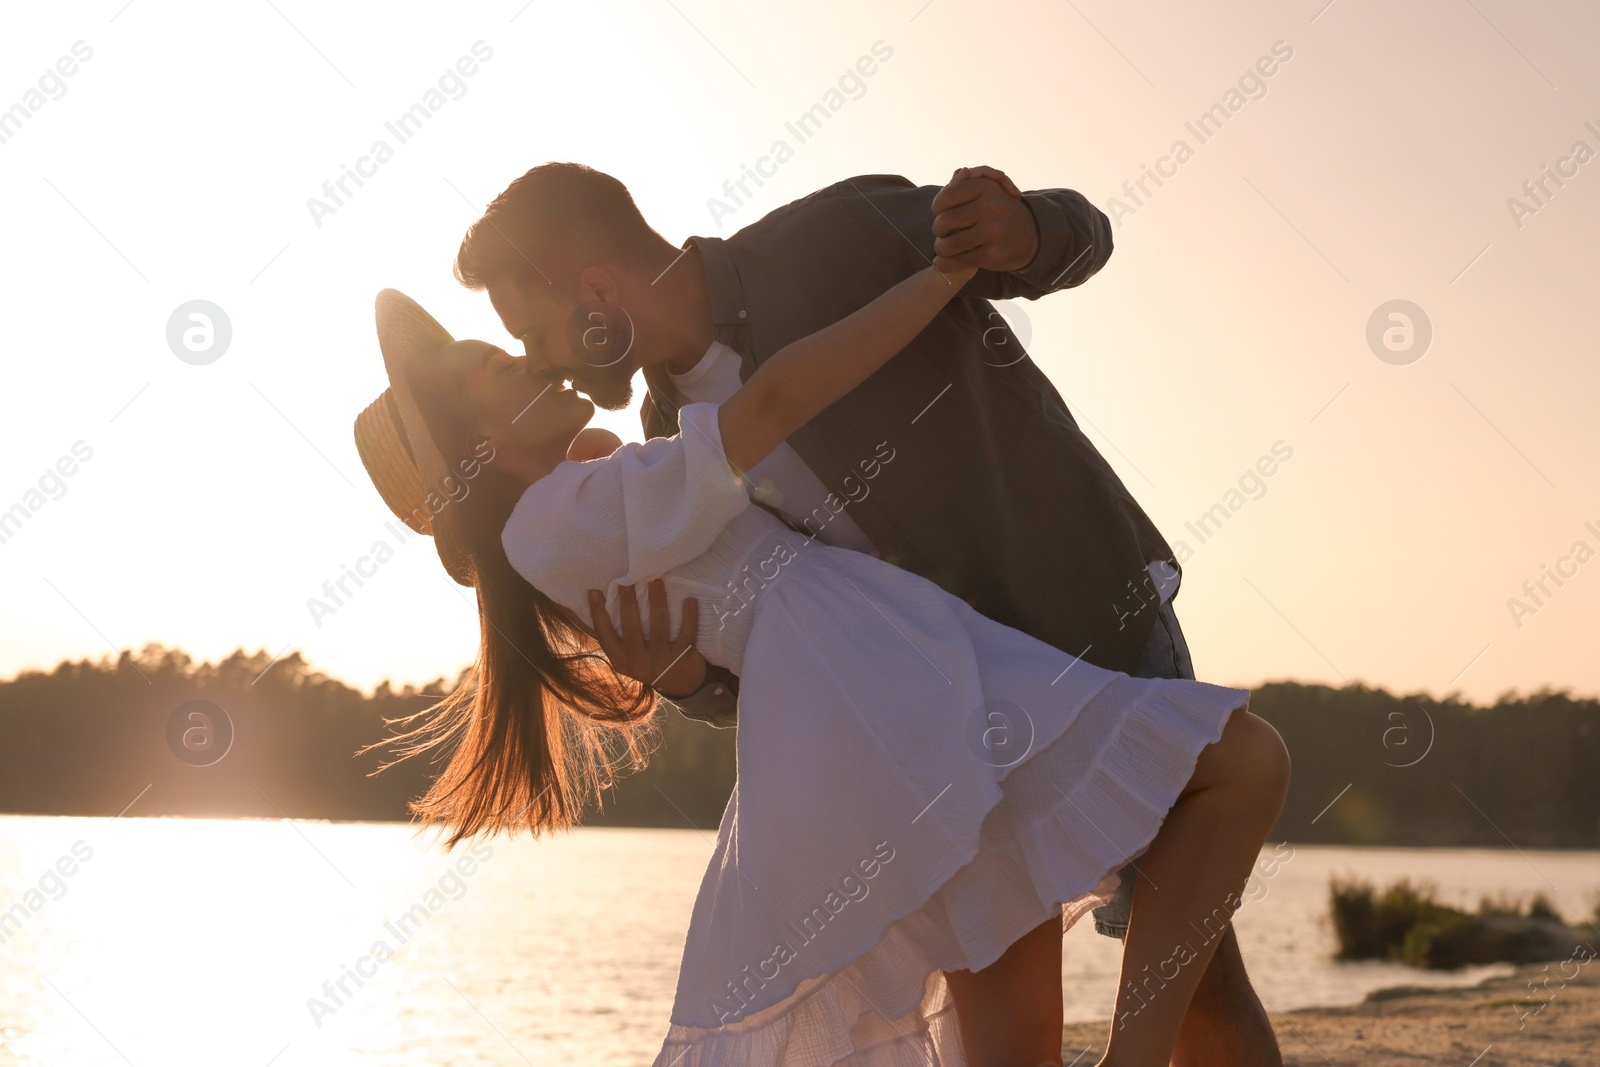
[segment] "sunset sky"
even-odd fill
[[[1596,420],[1600,210],[1600,9],[1576,3],[1318,1],[1134,9],[1100,0],[1007,5],[951,0],[764,5],[692,0],[323,5],[287,0],[236,5],[108,0],[11,9],[0,50],[0,189],[9,210],[0,267],[7,346],[0,437],[0,514],[26,512],[0,531],[0,675],[157,641],[211,659],[237,648],[302,651],[317,668],[357,685],[454,675],[476,648],[475,612],[420,538],[407,542],[334,615],[314,620],[306,602],[379,540],[396,541],[353,447],[352,417],[383,388],[371,303],[384,286],[410,293],[455,333],[510,345],[485,297],[455,285],[449,265],[464,229],[512,178],[547,160],[583,161],[619,177],[666,238],[730,234],[773,208],[850,175],[887,172],[938,185],[962,164],[1003,167],[1023,188],[1074,187],[1117,219],[1112,260],[1084,287],[1006,309],[1088,433],[1187,561],[1179,608],[1201,678],[1232,684],[1286,678],[1492,697],[1547,686],[1600,693],[1600,420]],[[223,309],[232,339],[211,363],[184,362],[169,344],[169,319],[195,299]],[[1369,345],[1369,320],[1393,300],[1421,309],[1432,332],[1425,353]],[[737,205],[723,191],[782,141],[790,151]],[[828,122],[803,144],[785,124],[831,101]],[[438,105],[402,142],[387,126],[417,103]],[[637,440],[635,412],[601,420]],[[332,200],[346,166],[366,175]],[[1228,117],[1195,134],[1214,104]]]

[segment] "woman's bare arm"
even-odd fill
[[[718,412],[723,447],[730,465],[740,472],[761,461],[798,428],[857,386],[908,344],[976,272],[972,269],[946,273],[930,266],[896,284],[865,306],[833,324],[785,346],[762,364]]]

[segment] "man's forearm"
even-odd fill
[[[973,275],[973,268],[949,273],[928,267],[899,282],[857,310],[815,332],[792,341],[764,361],[734,395],[717,412],[724,455],[737,472],[750,469],[816,415],[856,387],[915,338]]]
[[[695,693],[679,697],[660,696],[662,702],[672,705],[685,717],[705,722],[717,728],[728,728],[737,725],[737,698],[739,683],[738,677],[724,668],[709,665],[705,683]]]

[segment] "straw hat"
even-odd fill
[[[452,336],[416,302],[394,289],[384,289],[376,298],[376,326],[390,387],[357,416],[353,428],[358,451],[371,480],[392,512],[413,531],[432,536],[445,569],[458,584],[473,586],[474,573],[461,524],[463,519],[449,489],[463,481],[438,449],[418,407],[412,389],[414,369],[436,359],[444,346],[454,342]]]

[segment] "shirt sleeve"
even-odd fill
[[[660,701],[677,709],[684,717],[706,723],[714,728],[725,729],[737,726],[737,713],[739,678],[724,668],[711,665],[708,669],[706,682],[694,693],[679,697],[659,696]]]
[[[665,571],[701,556],[716,540],[728,522],[751,505],[746,488],[727,463],[721,440],[717,404],[702,403],[685,406],[680,413],[680,435],[671,438],[614,453],[619,462],[628,546],[628,572],[616,581],[622,585],[638,584],[661,576]]]
[[[999,277],[1010,281],[1013,291],[1003,295],[1033,297],[1079,285],[1097,273],[1110,257],[1114,247],[1110,222],[1103,212],[1075,190],[1059,188],[1025,192],[1022,199],[1032,212],[1039,229],[1039,247],[1032,262],[1021,270]]]
[[[1018,271],[1004,273],[980,269],[964,288],[962,295],[992,300],[1022,298],[1031,299],[1084,283],[1104,266],[1114,249],[1108,217],[1079,193],[1065,187],[1024,192],[1022,199],[1032,214],[1039,233],[1039,247],[1032,262]],[[833,188],[839,198],[855,212],[864,232],[872,233],[885,249],[907,256],[907,265],[914,269],[927,265],[933,258],[932,203],[940,186],[916,186],[901,176],[872,175],[854,177]]]
[[[716,404],[691,404],[681,410],[680,435],[625,445],[605,459],[564,463],[522,495],[503,532],[502,541],[512,566],[530,583],[561,603],[585,605],[588,588],[605,588],[608,595],[616,586],[641,584],[699,556],[711,547],[729,521],[751,505],[745,487],[728,465],[722,448]]]

